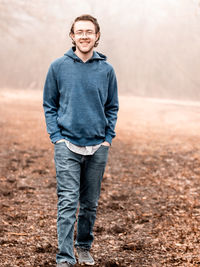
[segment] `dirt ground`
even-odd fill
[[[200,103],[195,103],[145,99],[126,96],[120,96],[120,110],[117,128],[117,135],[110,150],[109,160],[104,177],[96,222],[94,230],[95,238],[92,250],[97,266],[105,267],[182,266],[200,266],[200,122]],[[56,183],[53,156],[53,147],[46,132],[42,107],[42,93],[38,91],[21,91],[1,90],[0,95],[0,225],[0,266],[11,267],[19,266],[34,267],[55,266],[55,256],[57,249],[56,224]]]

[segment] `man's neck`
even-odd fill
[[[87,53],[82,53],[80,50],[76,49],[74,53],[84,62],[88,61],[93,55],[93,49]]]

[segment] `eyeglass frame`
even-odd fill
[[[84,37],[82,36],[90,37],[97,34],[95,33],[97,32],[91,32],[90,30],[88,31],[84,31],[76,32],[73,34],[79,38]]]

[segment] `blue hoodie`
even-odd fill
[[[117,118],[118,106],[117,81],[113,68],[106,60],[106,56],[94,51],[92,58],[84,63],[75,53],[72,47],[63,57],[59,58],[52,63],[48,71],[44,88],[43,103],[47,128],[52,144],[61,139],[65,139],[78,146],[86,146],[97,145],[104,141],[111,143],[115,134],[114,130]]]

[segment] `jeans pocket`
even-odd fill
[[[54,144],[55,145],[65,144],[65,141],[59,141]]]
[[[93,162],[99,166],[101,166],[101,167],[106,165],[109,151],[109,146],[107,146],[101,145],[99,149],[93,154],[92,158],[92,162]]]
[[[105,145],[101,145],[101,147],[108,148],[110,148],[110,146]]]

